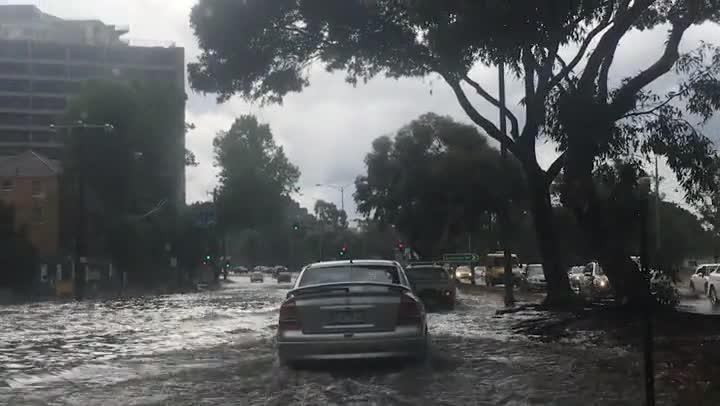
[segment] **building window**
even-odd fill
[[[13,189],[13,184],[12,180],[4,180],[3,179],[2,184],[0,191],[5,192],[11,192]]]
[[[32,196],[37,198],[41,198],[44,197],[43,189],[42,187],[42,183],[38,180],[33,180],[31,184],[32,184]]]
[[[32,221],[35,223],[43,223],[44,221],[44,212],[43,207],[40,202],[36,201],[33,203],[32,212]]]

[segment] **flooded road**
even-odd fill
[[[568,335],[549,342],[516,332],[512,327],[524,320],[549,317],[536,311],[496,316],[495,311],[503,306],[501,292],[489,290],[460,294],[461,303],[454,312],[429,314],[429,324],[432,337],[432,354],[424,365],[415,365],[396,362],[331,364],[295,371],[277,365],[273,341],[278,307],[288,286],[267,278],[265,284],[251,284],[246,277],[235,277],[220,290],[140,299],[74,303],[40,303],[0,308],[0,404],[17,405],[397,405],[539,405],[642,404],[641,353],[595,333]],[[677,404],[671,388],[664,388],[659,395],[659,404]]]

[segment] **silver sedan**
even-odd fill
[[[304,267],[280,308],[277,335],[278,352],[281,363],[287,364],[307,360],[358,359],[395,357],[421,359],[426,356],[428,344],[428,333],[425,310],[421,301],[413,292],[402,268],[397,262],[381,260],[352,260],[315,263]]]

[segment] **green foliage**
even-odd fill
[[[177,196],[178,178],[184,169],[185,152],[180,146],[186,130],[184,119],[185,94],[173,84],[160,81],[124,83],[93,81],[86,83],[80,93],[72,99],[64,121],[69,125],[74,125],[80,121],[89,127],[59,128],[59,132],[67,141],[69,153],[65,156],[63,178],[66,213],[74,213],[73,207],[77,199],[77,181],[79,174],[85,179],[87,212],[83,213],[89,225],[90,255],[109,255],[123,268],[142,275],[144,266],[152,270],[168,263],[164,246],[175,239],[177,215],[173,199]],[[72,227],[74,217],[66,215],[66,227]],[[109,123],[113,129],[96,128]]]
[[[338,209],[336,205],[333,203],[326,202],[322,200],[317,200],[314,207],[314,212],[318,222],[332,228],[334,230],[342,230],[347,229],[348,225],[347,218],[347,214],[343,211]]]
[[[490,213],[495,213],[511,201],[522,204],[525,196],[524,180],[517,162],[510,159],[504,165],[498,151],[489,146],[486,139],[472,126],[458,123],[449,118],[429,113],[420,117],[398,131],[393,140],[384,135],[373,142],[372,151],[366,156],[367,174],[356,179],[356,198],[359,212],[382,223],[395,225],[409,240],[418,251],[427,255],[438,255],[453,235],[476,231],[476,225]]]
[[[29,240],[25,229],[16,230],[15,223],[14,210],[0,201],[0,247],[0,271],[0,288],[7,288],[21,290],[29,289],[37,268],[36,254],[34,248]]]
[[[254,228],[271,223],[282,213],[284,198],[296,189],[296,184],[300,174],[299,169],[288,160],[282,147],[276,144],[269,126],[265,124],[260,124],[254,116],[244,115],[237,119],[228,131],[221,132],[214,140],[215,158],[216,164],[220,169],[217,199],[220,221],[224,226],[238,230],[244,228]]]

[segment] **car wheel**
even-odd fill
[[[714,286],[712,287],[710,287],[708,297],[709,295],[709,298],[711,305],[715,307],[718,306],[718,299]]]

